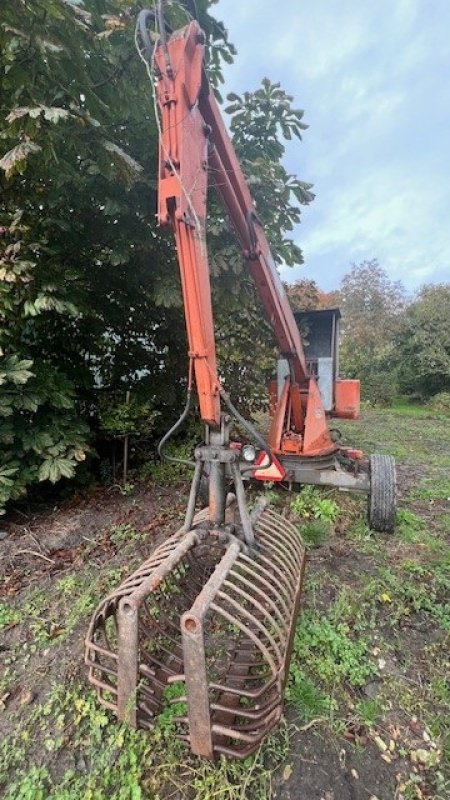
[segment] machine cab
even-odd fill
[[[339,358],[340,324],[341,314],[339,308],[329,309],[297,311],[294,316],[301,335],[308,367],[311,373],[317,380],[325,410],[329,416],[342,418],[355,419],[359,416],[360,404],[360,381],[343,379],[339,375]],[[280,393],[285,377],[288,373],[288,365],[286,359],[280,359],[278,363],[278,393]]]

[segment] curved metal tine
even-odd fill
[[[276,536],[278,541],[283,542],[283,540],[288,541],[294,550],[300,555],[303,548],[303,544],[300,535],[290,522],[284,518],[270,514],[262,517],[258,520],[258,527],[267,527]]]
[[[258,531],[258,540],[267,541],[271,554],[272,558],[277,558],[279,562],[283,563],[286,569],[290,572],[295,575],[295,559],[292,558],[292,554],[286,551],[286,549],[272,536],[270,532],[262,531]]]
[[[114,595],[117,591],[124,594],[129,593],[128,590],[134,588],[151,575],[151,574],[176,548],[179,542],[168,539],[166,542],[161,544],[148,560],[144,562],[141,566],[125,579],[123,583],[115,590],[110,594]]]
[[[281,662],[282,658],[281,653],[276,642],[265,626],[255,618],[253,614],[242,607],[242,605],[228,594],[218,589],[217,596],[229,603],[233,608],[237,609],[242,616],[250,621],[268,640],[277,659]]]
[[[249,580],[242,574],[240,580],[247,585],[253,587],[255,591],[268,600],[270,598],[280,618],[285,624],[290,615],[290,611],[288,605],[282,596],[280,591],[274,584],[270,585],[268,581],[263,578],[255,569],[250,568],[246,565],[240,564],[240,569],[251,576],[251,580]]]
[[[278,670],[273,659],[272,655],[268,649],[253,632],[249,627],[244,624],[235,616],[214,602],[210,604],[210,608],[218,613],[230,622],[238,627],[254,642],[257,647],[263,654],[274,676],[278,673]],[[229,691],[229,687],[222,687],[224,691]]]
[[[213,733],[233,739],[250,743],[259,743],[265,734],[258,731],[259,732],[251,734],[249,733],[241,732],[235,728],[213,723],[212,728]]]
[[[223,684],[210,683],[210,688],[221,693],[225,693],[247,698],[250,700],[257,700],[277,685],[279,675],[276,671],[267,682],[261,687],[255,689],[228,686],[221,685]],[[246,680],[252,677],[258,677],[256,676],[246,676]]]
[[[277,707],[279,706],[279,696],[275,695],[272,699],[268,700],[266,704],[262,705],[258,705],[258,707],[254,709],[238,706],[231,708],[223,704],[217,703],[211,703],[210,707],[212,711],[222,711],[226,713],[235,712],[237,716],[247,719],[257,721],[261,719]],[[241,727],[245,729],[245,725]]]
[[[288,560],[288,563],[292,565],[297,563],[303,559],[304,555],[304,550],[299,550],[291,545],[288,541],[283,541],[280,535],[276,535],[270,530],[264,529],[258,531],[258,540],[267,543],[267,547],[272,551],[275,549],[280,556]]]
[[[116,688],[106,683],[100,679],[94,678],[93,683],[98,690],[102,690],[110,693],[117,696],[118,693]],[[116,708],[115,704],[112,708]]]
[[[264,522],[268,521],[279,530],[281,523],[283,528],[283,536],[291,541],[294,547],[304,549],[304,545],[300,534],[297,528],[288,520],[269,510],[267,514],[262,517],[262,521]]]
[[[303,554],[303,549],[301,545],[299,537],[297,537],[297,543],[285,528],[283,531],[283,536],[280,536],[280,528],[279,524],[271,523],[270,520],[265,520],[260,523],[258,532],[260,537],[262,532],[270,537],[271,544],[275,544],[280,548],[282,548],[291,559],[294,553],[300,559]]]
[[[236,592],[241,597],[256,608],[260,613],[261,617],[265,617],[265,619],[269,621],[271,626],[275,631],[281,646],[283,643],[283,632],[279,625],[270,613],[255,597],[228,580],[226,578],[223,584],[229,587]],[[272,633],[268,630],[262,620],[259,616],[255,616],[255,620],[260,621],[261,626],[266,629],[266,634],[268,638],[272,637],[275,645],[276,641],[272,636]],[[281,660],[281,652],[279,652],[279,657]]]
[[[279,608],[271,597],[269,597],[267,591],[266,593],[253,582],[253,583],[246,578],[234,569],[231,569],[228,578],[232,577],[238,580],[251,590],[256,594],[263,598],[264,601],[269,604],[271,608],[278,618],[281,623],[285,624],[285,618]]]
[[[106,619],[102,629],[104,638],[107,646],[110,651],[114,649],[111,645],[107,631]],[[116,614],[112,614],[108,619],[111,619],[113,625],[114,625],[115,629],[116,641],[118,636],[118,630],[117,619]]]
[[[272,543],[270,547],[270,561],[277,564],[282,573],[284,580],[289,579],[290,583],[292,583],[292,591],[296,584],[297,572],[294,562],[290,560],[276,547]],[[262,537],[258,537],[260,542]]]
[[[117,678],[117,671],[110,667],[102,664],[97,663],[93,662],[92,665],[93,669],[94,668],[99,672],[106,675],[106,676],[110,676],[114,678]],[[91,666],[89,662],[88,666]]]
[[[292,556],[292,553],[287,554],[282,544],[280,545],[279,536],[261,527],[257,533],[257,539],[263,554],[272,558],[276,555],[277,559],[285,564],[287,556],[289,559],[289,563],[295,562],[296,558]]]
[[[286,571],[280,568],[274,561],[274,560],[263,555],[260,551],[258,554],[258,560],[253,561],[246,556],[241,557],[251,564],[260,566],[260,561],[269,568],[265,571],[275,582],[276,580],[274,573],[277,575],[279,588],[284,595],[287,602],[291,603],[295,587],[292,577],[290,575],[286,575]]]
[[[280,600],[288,617],[290,613],[290,605],[292,598],[292,593],[286,583],[285,574],[276,568],[276,570],[281,580],[280,580],[268,569],[259,562],[262,560],[267,561],[272,568],[272,562],[264,557],[259,553],[258,560],[250,558],[244,554],[241,554],[237,563],[251,573],[254,571],[261,571],[268,581],[271,581],[271,586],[275,585],[278,590]],[[263,577],[260,581],[264,581]]]

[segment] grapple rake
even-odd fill
[[[178,736],[189,743],[193,753],[210,758],[219,753],[243,759],[253,753],[280,718],[304,567],[304,548],[296,528],[284,518],[261,503],[252,514],[255,543],[251,549],[231,531],[239,528],[229,523],[217,528],[204,528],[205,513],[198,514],[189,533],[182,529],[157,548],[150,558],[101,603],[94,614],[86,639],[86,662],[89,668],[89,678],[96,688],[100,702],[117,713],[118,717],[137,727],[151,729],[165,702],[164,691],[169,684],[178,684],[180,689],[172,703],[185,704],[186,713],[174,718]],[[238,514],[234,497],[228,497],[227,520]]]

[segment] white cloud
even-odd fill
[[[450,86],[447,80],[450,69],[450,2],[442,0],[377,0],[361,0],[358,4],[351,0],[288,0],[275,6],[267,0],[237,4],[222,0],[217,7],[238,47],[237,64],[226,72],[234,86],[251,90],[260,76],[267,75],[295,95],[295,103],[305,108],[305,121],[311,125],[302,145],[296,143],[288,148],[287,168],[315,184],[317,200],[302,213],[304,221],[296,233],[306,259],[306,271],[330,279],[325,263],[336,265],[335,286],[351,261],[377,257],[393,276],[413,287],[424,280],[450,280],[450,236],[447,218],[450,203]]]

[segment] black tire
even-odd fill
[[[396,474],[395,461],[392,456],[375,454],[370,456],[369,462],[370,474],[369,519],[370,528],[376,531],[390,533],[394,532],[396,509]]]

